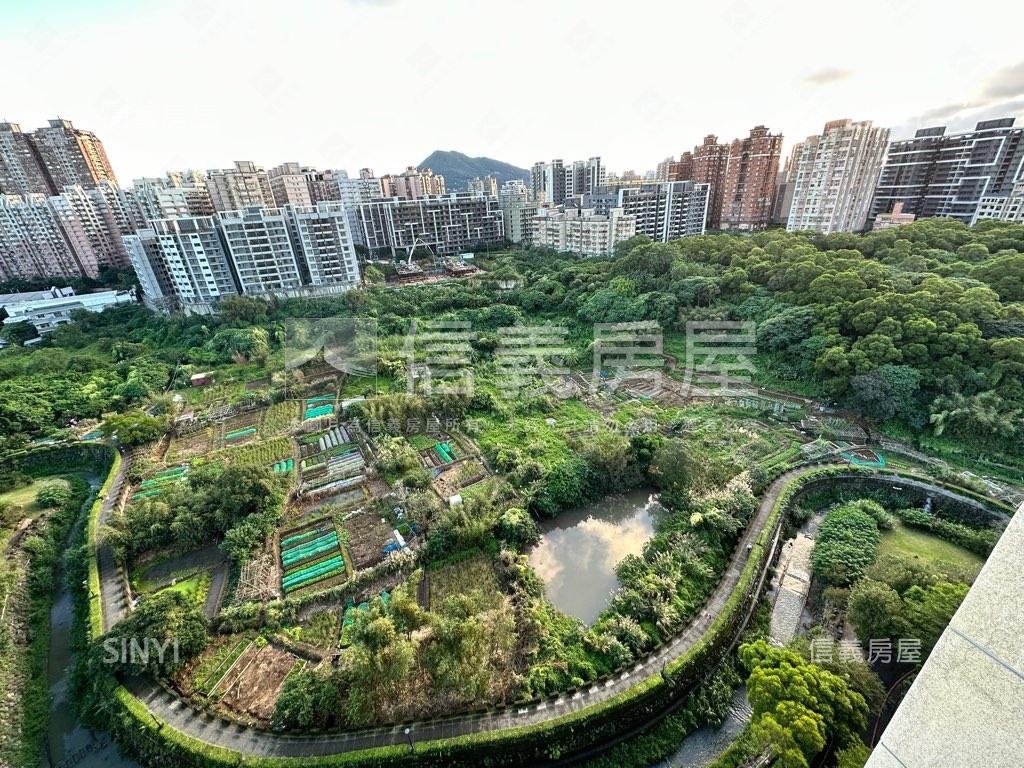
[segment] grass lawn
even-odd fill
[[[878,551],[880,555],[886,553],[928,560],[939,570],[951,577],[958,577],[969,583],[973,583],[984,562],[983,558],[956,545],[925,532],[908,527],[897,521],[896,526],[892,530],[883,532]]]
[[[210,576],[208,572],[200,572],[189,578],[183,579],[158,591],[177,592],[193,600],[198,603],[204,602],[210,585]]]
[[[34,517],[43,512],[43,508],[38,505],[35,500],[36,495],[41,488],[51,485],[61,485],[65,487],[70,487],[66,479],[51,476],[35,480],[28,485],[20,487],[4,493],[0,493],[0,507],[9,506],[7,513],[0,518],[0,544],[6,541],[15,526],[23,519],[27,517]]]

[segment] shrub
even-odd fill
[[[812,563],[814,574],[833,586],[847,586],[855,582],[863,575],[864,571],[874,560],[880,536],[875,520],[867,513],[858,508],[855,503],[845,505],[828,513],[820,527],[812,556]]]

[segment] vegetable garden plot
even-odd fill
[[[348,488],[363,483],[366,463],[361,450],[357,444],[349,442],[350,436],[344,427],[337,426],[321,434],[309,436],[302,439],[301,452],[304,457],[300,464],[302,472],[302,493],[319,492]],[[319,452],[310,454],[311,450]]]
[[[276,701],[284,680],[300,660],[293,654],[269,644],[261,646],[254,642],[236,662],[220,686],[220,707],[241,716],[251,718],[264,725],[268,723],[273,714]]]
[[[270,437],[288,432],[299,420],[299,404],[294,400],[286,399],[269,406],[265,411],[260,430],[262,437]]]
[[[325,580],[347,574],[338,533],[331,520],[325,520],[304,529],[294,529],[281,537],[280,544],[280,555],[282,570],[282,587],[286,594],[301,588],[308,587]]]
[[[167,461],[178,462],[207,454],[212,448],[212,430],[206,426],[197,431],[187,435],[173,437],[167,455]]]
[[[225,420],[220,426],[220,447],[228,447],[240,444],[257,436],[259,427],[262,422],[265,409],[253,409],[235,415]]]
[[[334,415],[336,399],[336,395],[332,393],[306,398],[304,402],[303,420],[310,420]]]
[[[393,537],[392,529],[377,516],[370,513],[361,513],[343,520],[342,525],[349,535],[348,547],[354,569],[363,569],[374,565],[382,561],[385,555],[384,548]]]
[[[247,466],[272,467],[276,464],[291,460],[294,467],[294,461],[292,457],[293,448],[289,439],[285,437],[278,437],[268,440],[250,441],[236,447],[229,446],[219,451],[209,455],[210,460],[222,460],[233,466]]]
[[[439,440],[425,450],[420,451],[421,460],[424,466],[428,469],[447,466],[453,463],[462,457],[461,453],[456,449],[451,441],[445,440],[443,441]]]
[[[168,468],[154,474],[141,482],[136,492],[132,494],[131,501],[160,496],[168,486],[186,479],[189,469],[188,463]]]

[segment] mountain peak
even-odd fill
[[[530,175],[528,170],[489,157],[470,157],[464,153],[453,150],[436,150],[416,166],[421,170],[429,168],[435,173],[445,177],[446,188],[448,192],[460,192],[466,190],[468,181],[473,178],[491,175],[497,179],[499,186],[504,182],[513,179],[520,179],[528,183]]]

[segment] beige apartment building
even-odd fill
[[[262,168],[249,161],[236,161],[232,169],[218,169],[209,171],[206,184],[215,211],[232,211],[254,206],[265,207],[274,207],[274,198],[267,172]]]
[[[858,232],[864,229],[870,210],[874,190],[884,161],[889,139],[888,128],[874,127],[870,121],[855,122],[849,119],[827,122],[821,135],[807,137],[794,151],[790,173],[792,184],[792,201],[789,208],[786,227],[788,231],[812,230],[826,234],[837,232]]]
[[[540,208],[533,221],[533,244],[563,252],[575,253],[588,258],[613,255],[615,245],[634,236],[636,232],[636,218],[623,212],[622,208],[610,208],[606,214],[597,214],[593,208]]]

